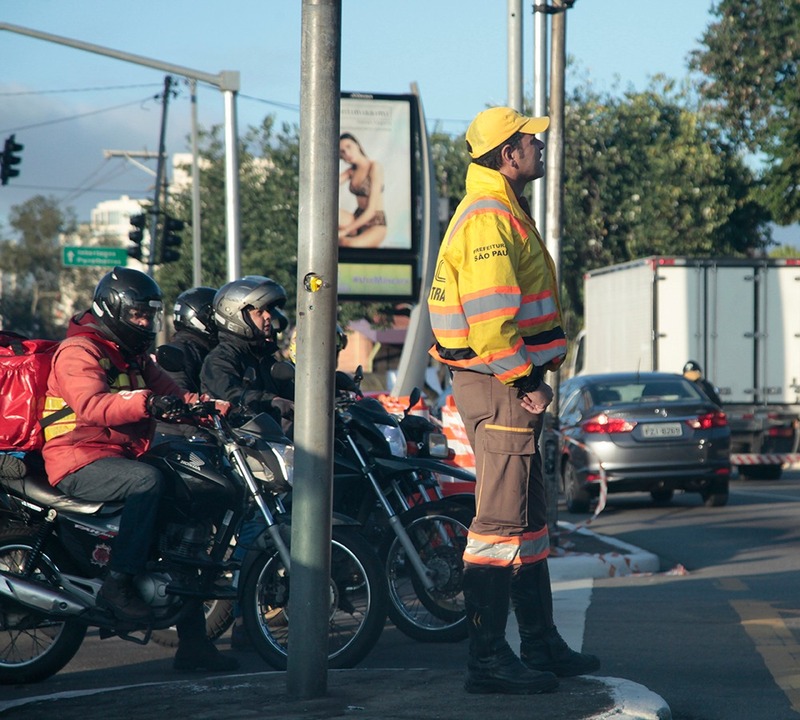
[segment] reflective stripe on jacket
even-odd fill
[[[501,173],[472,163],[466,177],[467,193],[455,212],[440,248],[428,301],[432,327],[436,342],[430,353],[438,360],[448,365],[493,375],[506,384],[531,374],[534,368],[553,369],[563,361],[566,353],[566,338],[563,330],[554,263],[532,220],[522,208]]]

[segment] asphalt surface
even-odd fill
[[[61,720],[129,720],[133,712],[138,717],[159,717],[174,720],[228,720],[265,717],[276,720],[322,720],[330,718],[356,718],[360,720],[522,720],[526,718],[558,720],[671,720],[671,712],[665,700],[641,685],[619,678],[602,677],[602,669],[595,675],[562,679],[556,692],[529,696],[467,694],[463,688],[464,672],[425,667],[422,653],[418,669],[370,669],[328,670],[324,694],[310,698],[290,694],[285,671],[196,677],[175,675],[163,682],[40,696],[0,703],[0,716],[22,720],[57,717]],[[659,558],[641,549],[562,522],[559,545],[549,561],[555,603],[570,602],[570,588],[579,580],[659,570]],[[556,613],[557,617],[576,617],[576,626],[559,619],[559,631],[573,648],[581,649],[583,613]],[[512,613],[509,619],[508,637],[513,648],[519,644]]]

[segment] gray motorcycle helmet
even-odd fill
[[[218,290],[213,301],[213,318],[218,329],[246,340],[260,340],[261,333],[257,330],[250,319],[248,312],[251,308],[263,309],[268,308],[273,318],[273,326],[278,333],[287,327],[288,321],[280,310],[285,305],[287,298],[285,289],[278,283],[268,277],[256,275],[247,275],[240,279],[227,283]]]

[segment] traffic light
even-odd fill
[[[160,250],[160,264],[177,261],[180,257],[179,251],[173,248],[180,246],[182,239],[179,234],[185,228],[185,223],[178,219],[165,214],[162,231],[162,240]]]
[[[143,259],[143,250],[142,245],[144,238],[144,230],[146,223],[148,217],[144,214],[138,214],[130,217],[130,223],[134,229],[129,232],[128,237],[134,243],[134,247],[128,248],[127,255],[141,262]]]
[[[14,167],[21,162],[21,158],[17,155],[24,147],[23,145],[15,142],[15,135],[11,134],[5,141],[2,157],[0,160],[0,180],[3,186],[7,185],[9,178],[20,176],[20,171]]]

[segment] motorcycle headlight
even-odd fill
[[[290,444],[278,444],[268,443],[274,452],[281,468],[285,479],[289,486],[291,487],[293,483],[294,459],[294,446]]]
[[[391,454],[396,457],[407,457],[407,447],[406,440],[399,426],[391,425],[378,425],[390,449]]]
[[[260,452],[248,452],[246,458],[250,469],[256,479],[263,483],[274,493],[288,492],[291,488],[293,477],[293,461],[294,449],[292,445],[286,445],[266,443],[268,449]]]

